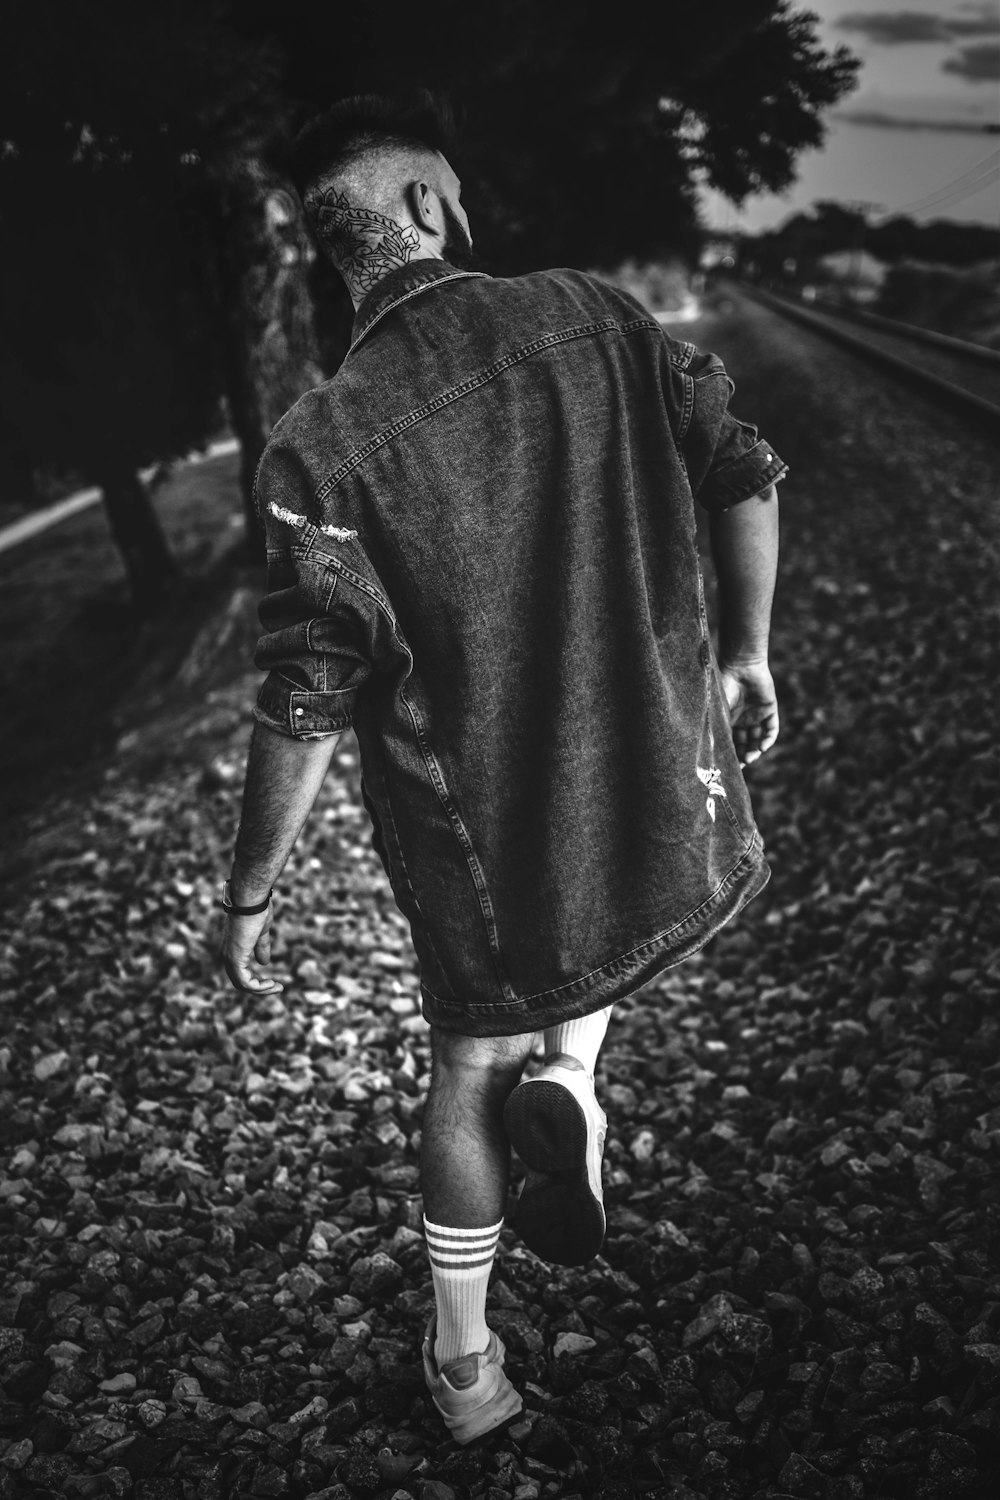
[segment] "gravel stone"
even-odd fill
[[[605,1179],[609,1237],[593,1265],[571,1271],[541,1265],[505,1227],[488,1306],[526,1410],[474,1453],[457,1453],[424,1388],[419,1346],[432,1307],[416,1163],[430,1061],[412,954],[359,805],[357,746],[346,736],[283,881],[274,934],[280,996],[239,996],[216,971],[216,874],[231,856],[251,689],[238,666],[185,714],[146,703],[141,740],[167,760],[120,748],[104,782],[82,789],[31,874],[6,897],[0,981],[18,995],[0,1049],[0,1106],[8,1139],[0,1166],[5,1266],[0,1290],[0,1491],[142,1496],[477,1499],[629,1500],[668,1489],[672,1500],[855,1500],[876,1494],[966,1500],[992,1492],[1000,1426],[1000,1277],[985,1235],[1000,1202],[994,1167],[1000,1144],[1000,884],[987,864],[1000,832],[996,696],[983,692],[997,661],[995,455],[988,441],[732,295],[684,335],[721,352],[737,381],[736,411],[765,430],[792,468],[773,652],[785,723],[779,746],[747,775],[774,872],[766,890],[704,950],[615,1008],[596,1083],[610,1120]]]

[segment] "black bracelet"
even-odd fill
[[[229,895],[230,881],[225,879],[220,904],[227,915],[242,916],[258,915],[264,912],[268,907],[272,899],[273,889],[268,892],[267,897],[257,904],[249,905],[237,905],[232,903]]]

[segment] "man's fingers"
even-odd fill
[[[734,740],[742,765],[751,765],[773,746],[778,736],[778,718],[776,710],[764,710],[759,719],[752,722],[741,721],[734,729]]]
[[[283,987],[277,980],[254,975],[246,961],[236,959],[227,956],[225,960],[225,969],[231,982],[237,990],[259,993],[277,993],[282,991]]]
[[[251,959],[255,957],[258,963],[267,964],[271,958],[270,912],[269,908],[258,931],[253,930],[258,926],[258,919],[227,917],[222,946],[223,963],[230,981],[238,990],[261,994],[282,992],[283,986],[276,980],[255,974],[251,968]]]
[[[779,723],[777,714],[772,714],[763,728],[764,730],[760,747],[762,752],[770,749],[775,743],[778,737],[779,731]]]

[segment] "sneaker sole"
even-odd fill
[[[604,1207],[591,1190],[587,1168],[588,1124],[584,1110],[568,1088],[551,1080],[529,1080],[512,1091],[504,1111],[504,1125],[512,1145],[528,1171],[515,1211],[515,1225],[526,1246],[546,1261],[569,1266],[583,1265],[599,1252],[607,1230]]]

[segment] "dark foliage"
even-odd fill
[[[879,313],[954,336],[982,342],[997,349],[1000,344],[1000,291],[997,274],[1000,262],[995,260],[969,269],[904,261],[890,268],[883,283],[877,305]],[[979,371],[976,385],[982,390],[984,371]]]
[[[194,170],[179,163],[150,179],[137,162],[105,162],[53,172],[49,185],[41,184],[33,163],[19,158],[4,171],[4,239],[0,310],[4,329],[2,377],[4,410],[32,451],[94,480],[111,462],[133,468],[182,454],[201,441],[217,418],[219,386],[216,283],[212,275],[211,236],[204,185]]]
[[[868,253],[891,264],[908,260],[955,267],[968,267],[997,257],[998,241],[996,231],[986,226],[937,219],[926,224],[900,215],[870,224],[862,212],[831,201],[821,201],[809,212],[795,214],[777,229],[746,240],[743,255],[752,257],[766,275],[774,273],[788,256],[798,260],[802,274],[822,256],[863,246]]]
[[[622,0],[613,13],[591,0],[506,0],[489,8],[468,6],[463,0],[431,0],[418,8],[398,0],[345,16],[336,49],[329,44],[329,9],[309,3],[276,6],[272,0],[257,0],[230,13],[248,41],[275,46],[283,64],[281,87],[302,120],[344,93],[371,89],[390,92],[422,86],[448,96],[460,123],[457,159],[483,252],[505,270],[556,263],[610,263],[627,255],[690,249],[695,222],[694,185],[702,177],[739,200],[762,188],[781,189],[791,180],[797,151],[822,140],[821,111],[851,89],[857,65],[844,48],[826,55],[816,41],[813,19],[784,0],[721,0],[709,8],[695,0]]]
[[[18,0],[8,21],[0,73],[0,312],[7,351],[0,372],[6,475],[29,491],[42,467],[97,479],[205,442],[224,394],[244,450],[244,491],[272,421],[318,377],[315,347],[328,371],[339,361],[351,315],[333,277],[313,274],[294,201],[281,193],[281,144],[302,120],[351,90],[429,88],[447,96],[460,122],[455,152],[480,253],[501,273],[547,264],[610,265],[629,255],[693,255],[697,240],[695,187],[704,178],[737,198],[789,182],[798,150],[822,138],[821,112],[851,87],[855,65],[843,48],[827,55],[816,42],[814,20],[782,0],[621,1],[613,16],[591,0],[500,0],[488,9],[453,0],[350,8],[307,0],[155,0],[143,6],[112,0],[82,7],[56,0]],[[318,331],[310,327],[310,282],[322,288]]]

